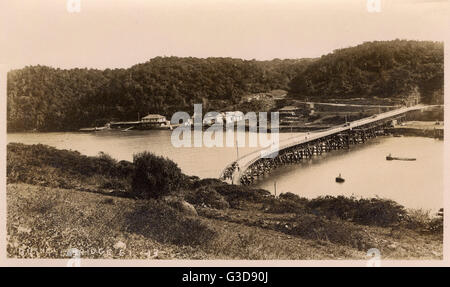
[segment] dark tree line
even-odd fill
[[[295,60],[251,61],[227,58],[209,58],[205,59],[169,57],[157,57],[145,63],[136,65],[126,69],[108,69],[104,70],[86,69],[56,69],[44,66],[32,66],[8,72],[8,130],[71,130],[85,126],[100,125],[112,120],[136,120],[139,115],[143,116],[148,113],[158,113],[170,117],[175,112],[181,110],[191,112],[194,103],[203,103],[207,109],[214,109],[224,105],[238,103],[244,94],[263,92],[275,89],[287,89],[289,82],[308,60]]]
[[[443,44],[437,42],[397,41],[366,43],[352,48],[342,49],[317,59],[279,60],[263,61],[223,58],[198,58],[158,57],[126,69],[59,69],[43,66],[31,66],[8,72],[7,103],[7,117],[8,131],[34,130],[47,131],[72,130],[87,126],[100,125],[113,120],[133,120],[148,113],[157,113],[170,117],[176,111],[181,110],[191,112],[194,103],[203,103],[206,110],[219,110],[226,106],[238,104],[243,95],[253,93],[266,92],[275,89],[285,89],[298,98],[315,96],[339,98],[360,97],[401,97],[414,89],[419,89],[424,103],[443,102]]]
[[[290,83],[290,91],[299,98],[311,97],[326,98],[341,98],[370,97],[393,98],[403,97],[416,90],[420,93],[422,102],[427,103],[443,103],[444,65],[444,56],[443,43],[419,41],[394,40],[396,41],[381,41],[364,43],[355,47],[337,50],[330,54],[323,56],[312,63],[302,72],[297,75]]]

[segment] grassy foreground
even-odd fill
[[[136,184],[132,176],[139,173],[133,163],[117,162],[103,154],[98,157],[85,157],[75,152],[58,150],[41,145],[29,146],[9,143],[7,173],[7,256],[14,258],[70,258],[69,249],[76,248],[82,252],[82,258],[203,259],[367,259],[366,253],[369,248],[378,248],[383,259],[442,259],[442,217],[433,217],[421,210],[407,210],[393,201],[378,198],[366,199],[339,197],[322,197],[310,200],[288,193],[275,198],[267,191],[225,184],[213,179],[200,180],[196,178],[183,177],[178,190],[161,197],[145,198],[132,190]]]

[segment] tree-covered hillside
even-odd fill
[[[424,103],[443,103],[443,43],[395,40],[397,41],[364,43],[358,46],[339,50],[317,59],[306,59],[261,61],[226,58],[198,58],[158,57],[126,69],[108,69],[104,70],[86,69],[59,69],[43,66],[32,66],[8,72],[7,103],[8,131],[34,130],[47,131],[72,130],[87,126],[100,125],[113,120],[133,120],[148,113],[157,113],[170,117],[176,111],[192,111],[193,103],[204,103],[204,110],[220,110],[231,105],[237,105],[244,95],[279,89],[289,90],[291,95],[298,98],[312,97],[327,98],[378,97],[405,97],[412,91],[418,91]]]
[[[368,42],[354,47],[337,50],[316,60],[293,79],[290,85],[290,92],[299,98],[311,97],[326,98],[385,97],[383,98],[404,97],[414,91],[418,91],[421,97],[421,101],[425,103],[443,103],[444,65],[444,58],[443,43],[420,41],[395,40],[391,41]]]
[[[181,110],[191,112],[194,103],[203,103],[206,109],[214,109],[227,104],[237,103],[244,94],[264,92],[274,89],[287,89],[289,82],[310,60],[295,60],[251,61],[227,58],[209,58],[205,59],[169,57],[157,57],[145,63],[136,65],[126,69],[107,69],[103,71],[91,69],[72,69],[68,70],[56,69],[44,66],[33,66],[8,72],[8,130],[67,130],[104,123],[111,120],[137,120],[138,114],[157,113],[170,117],[175,112]]]

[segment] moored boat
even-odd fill
[[[390,153],[387,157],[386,155],[386,160],[390,161],[395,160],[410,161],[416,161],[416,158],[407,158],[397,157],[393,157]]]
[[[108,127],[106,126],[102,127],[98,127],[86,128],[80,128],[79,131],[82,132],[91,132],[102,131],[108,129]]]
[[[342,183],[346,180],[343,178],[342,177],[340,173],[338,177],[335,178],[337,179],[335,179],[337,183]]]

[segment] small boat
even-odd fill
[[[342,177],[340,173],[338,177],[335,178],[337,179],[335,179],[337,183],[342,183],[346,180],[343,178]]]
[[[414,161],[417,159],[415,158],[406,158],[396,157],[392,157],[390,153],[387,157],[386,155],[386,160],[390,161],[395,160],[410,161]]]
[[[80,128],[79,131],[82,132],[91,132],[102,131],[108,129],[108,127],[104,126],[105,127],[101,127],[85,128]]]
[[[133,126],[127,128],[122,130],[122,132],[128,132],[128,131],[133,129],[135,127]]]

